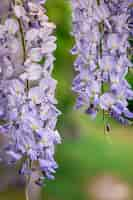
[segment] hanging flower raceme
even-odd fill
[[[102,109],[105,113],[107,112],[113,117],[122,123],[128,123],[130,118],[133,118],[133,114],[128,109],[128,100],[133,100],[133,92],[130,86],[125,77],[128,72],[129,67],[133,67],[128,58],[127,50],[129,47],[128,39],[129,35],[129,27],[128,21],[129,15],[128,11],[131,1],[116,0],[118,1],[90,0],[71,0],[73,13],[72,15],[73,23],[73,34],[75,38],[76,43],[71,52],[74,54],[78,55],[74,64],[74,67],[77,72],[76,77],[73,82],[73,89],[78,95],[76,106],[77,109],[83,107],[87,114],[89,114],[94,117],[95,117],[98,111]]]
[[[45,14],[45,10],[42,5],[46,1],[15,0],[9,2],[9,11],[8,18],[2,21],[0,28],[0,63],[1,61],[0,70],[0,117],[1,121],[0,132],[6,136],[8,143],[3,148],[1,152],[5,153],[3,158],[1,154],[1,159],[4,160],[10,164],[20,161],[19,163],[20,167],[19,172],[27,176],[31,176],[32,170],[39,170],[43,176],[35,182],[38,184],[42,184],[45,177],[53,180],[53,174],[57,167],[57,165],[54,159],[54,151],[55,145],[61,142],[60,136],[56,128],[57,117],[60,113],[55,106],[57,102],[55,98],[56,81],[51,76],[54,59],[53,52],[56,48],[56,37],[52,35],[55,25],[52,23],[48,22],[48,18]]]

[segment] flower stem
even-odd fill
[[[29,176],[26,176],[26,180],[25,193],[26,200],[30,200],[29,195],[29,188],[31,177],[31,175],[27,175]],[[29,160],[29,169],[31,166],[31,162]]]
[[[17,18],[17,19],[19,26],[21,40],[22,44],[23,56],[23,64],[25,62],[26,58],[26,46],[25,35],[23,30],[23,26],[21,20],[22,19]],[[25,87],[27,95],[28,97],[29,86],[29,82],[30,81],[26,80],[26,89]]]
[[[99,55],[100,59],[102,58],[103,54],[103,47],[102,43],[104,30],[104,21],[103,21],[99,23],[99,31],[101,35],[100,37],[99,48]],[[102,112],[102,116],[104,125],[104,135],[109,138],[107,138],[109,143],[111,144],[112,143],[110,138],[108,134],[106,134],[110,131],[108,127],[109,124],[107,122],[106,117],[105,113],[106,114],[105,110],[103,108]],[[105,91],[104,86],[104,82],[102,79],[101,86],[102,93],[103,95]],[[100,6],[100,0],[97,0],[97,5]]]
[[[97,0],[97,4],[100,5],[100,0]]]
[[[25,194],[26,200],[30,200],[29,197],[29,193],[28,184],[26,184],[25,190]]]
[[[21,38],[23,51],[23,62],[25,62],[26,58],[26,50],[25,39],[22,25],[21,20],[18,18],[17,18],[19,26]]]
[[[25,62],[26,58],[26,43],[25,45],[26,41],[25,43],[25,37],[23,29],[23,25],[20,18],[19,18],[15,16],[15,17],[18,22],[20,34],[22,44],[23,56],[23,64]],[[14,0],[13,2],[15,6],[17,3],[21,3],[24,1],[22,0]]]

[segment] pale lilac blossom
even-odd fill
[[[19,172],[29,177],[32,173],[32,169],[40,171],[40,175],[42,172],[42,177],[35,182],[41,186],[45,177],[53,179],[57,165],[54,159],[55,145],[61,142],[60,136],[56,128],[57,119],[61,112],[56,107],[57,101],[55,97],[55,91],[57,82],[51,77],[54,59],[53,52],[56,48],[56,37],[52,35],[55,28],[53,23],[49,22],[44,7],[45,0],[35,1],[30,1],[28,0],[20,1],[15,0],[11,2],[10,9],[10,15],[0,26],[0,78],[0,118],[2,122],[0,126],[0,132],[7,137],[7,145],[0,150],[5,153],[4,161],[9,164],[20,162],[21,163]]]
[[[128,57],[127,51],[129,47],[129,43],[128,41],[129,35],[132,29],[130,24],[130,30],[129,27],[129,22],[131,22],[131,18],[129,14],[130,7],[131,1],[126,1],[120,0],[114,1],[94,0],[96,1],[84,0],[71,0],[72,10],[73,29],[73,33],[72,33],[75,38],[75,45],[71,52],[77,56],[74,66],[77,74],[75,79],[74,79],[72,88],[78,95],[76,104],[76,108],[83,108],[87,114],[91,115],[92,117],[96,117],[97,111],[102,110],[108,112],[112,116],[119,121],[123,123],[128,123],[131,118],[133,118],[133,114],[128,109],[128,100],[133,100],[133,92],[129,84],[126,79],[126,75],[132,65]]]

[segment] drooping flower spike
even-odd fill
[[[45,0],[36,1],[26,0],[14,0],[9,2],[8,17],[1,22],[0,27],[0,102],[0,118],[1,122],[0,131],[7,139],[7,143],[1,150],[1,160],[3,160],[9,164],[13,164],[19,162],[20,167],[19,172],[27,176],[31,175],[33,169],[39,171],[43,176],[35,182],[38,184],[42,184],[45,177],[53,179],[57,165],[54,159],[55,145],[61,142],[60,136],[56,128],[57,117],[60,113],[56,107],[57,101],[55,98],[56,81],[51,76],[54,59],[53,52],[56,48],[56,37],[52,35],[55,25],[49,22],[44,7]]]
[[[87,114],[91,115],[92,117],[96,117],[98,110],[103,110],[123,124],[127,124],[133,116],[133,113],[129,111],[128,106],[128,100],[133,100],[133,92],[130,86],[125,77],[128,72],[130,66],[132,68],[132,64],[128,58],[128,51],[129,45],[128,38],[131,31],[129,27],[129,9],[131,5],[131,1],[120,0],[114,1],[106,0],[71,0],[72,8],[73,30],[73,35],[75,38],[76,43],[71,52],[74,54],[78,55],[74,64],[74,67],[77,73],[76,77],[73,82],[72,90],[78,94],[78,96],[76,104],[76,108],[83,108]]]

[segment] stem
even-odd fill
[[[25,38],[22,25],[21,21],[18,17],[17,19],[19,26],[21,38],[23,51],[23,62],[25,62],[26,58],[26,51]]]
[[[102,45],[102,38],[103,32],[102,34],[104,27],[104,22],[100,22],[99,25],[99,31],[101,35],[99,43],[99,54],[100,60],[102,57],[103,52]],[[104,134],[106,134],[106,130],[105,119],[105,113],[104,109],[102,110],[102,114],[104,125]],[[101,89],[102,91],[102,95],[104,92],[104,84],[102,80],[101,84],[102,84]],[[100,6],[100,0],[97,0],[97,5]]]
[[[26,178],[26,183],[25,190],[25,194],[26,200],[30,200],[29,197],[29,186],[31,178],[31,175],[27,175]],[[31,160],[28,159],[27,162],[28,160],[28,166],[31,170],[32,167],[32,163]]]
[[[23,30],[23,26],[21,21],[18,17],[17,19],[19,26],[20,33],[22,45],[23,53],[23,64],[25,62],[26,58],[26,46],[25,35]],[[30,81],[26,80],[26,88],[25,89],[28,97],[29,86],[29,82]],[[20,1],[21,3],[21,0]]]
[[[26,48],[25,35],[23,30],[23,26],[21,20],[20,19],[16,17],[17,20],[19,25],[20,35],[22,44],[23,56],[23,64],[25,62],[26,58]],[[32,177],[28,176],[27,175],[26,179],[25,194],[26,200],[30,200],[29,197],[29,188],[30,178]],[[29,87],[29,82],[30,81],[26,80],[26,89],[28,95]],[[31,167],[31,163],[29,160],[29,167]],[[17,2],[14,0],[14,4]],[[20,1],[21,3],[21,0]]]
[[[100,59],[101,59],[103,55],[103,51],[102,42],[104,30],[104,21],[103,21],[99,23],[99,31],[101,35],[99,43],[99,55]],[[108,136],[107,138],[110,144],[112,143],[111,140],[108,134],[107,133],[107,122],[105,114],[106,114],[104,108],[102,111],[102,115],[104,126],[104,135]],[[101,85],[102,84],[101,89],[102,95],[104,92],[104,83],[102,79]],[[100,0],[97,0],[97,5],[100,6]]]
[[[26,58],[26,45],[25,42],[26,44],[25,39],[25,35],[23,30],[23,26],[21,20],[20,18],[19,20],[19,18],[15,16],[15,17],[18,22],[20,33],[21,40],[22,44],[23,54],[23,64],[25,62]],[[23,3],[23,0],[13,0],[14,7],[16,5],[18,4],[16,3]]]
[[[20,32],[22,44],[23,52],[23,64],[25,62],[26,58],[26,43],[25,45],[26,41],[25,43],[25,37],[22,25],[21,20],[18,18],[17,18],[19,25]],[[26,91],[28,97],[29,86],[29,82],[30,81],[26,80]]]
[[[100,5],[100,0],[97,0],[97,4]]]
[[[26,184],[25,190],[25,194],[26,200],[29,200],[29,195],[28,184]]]

